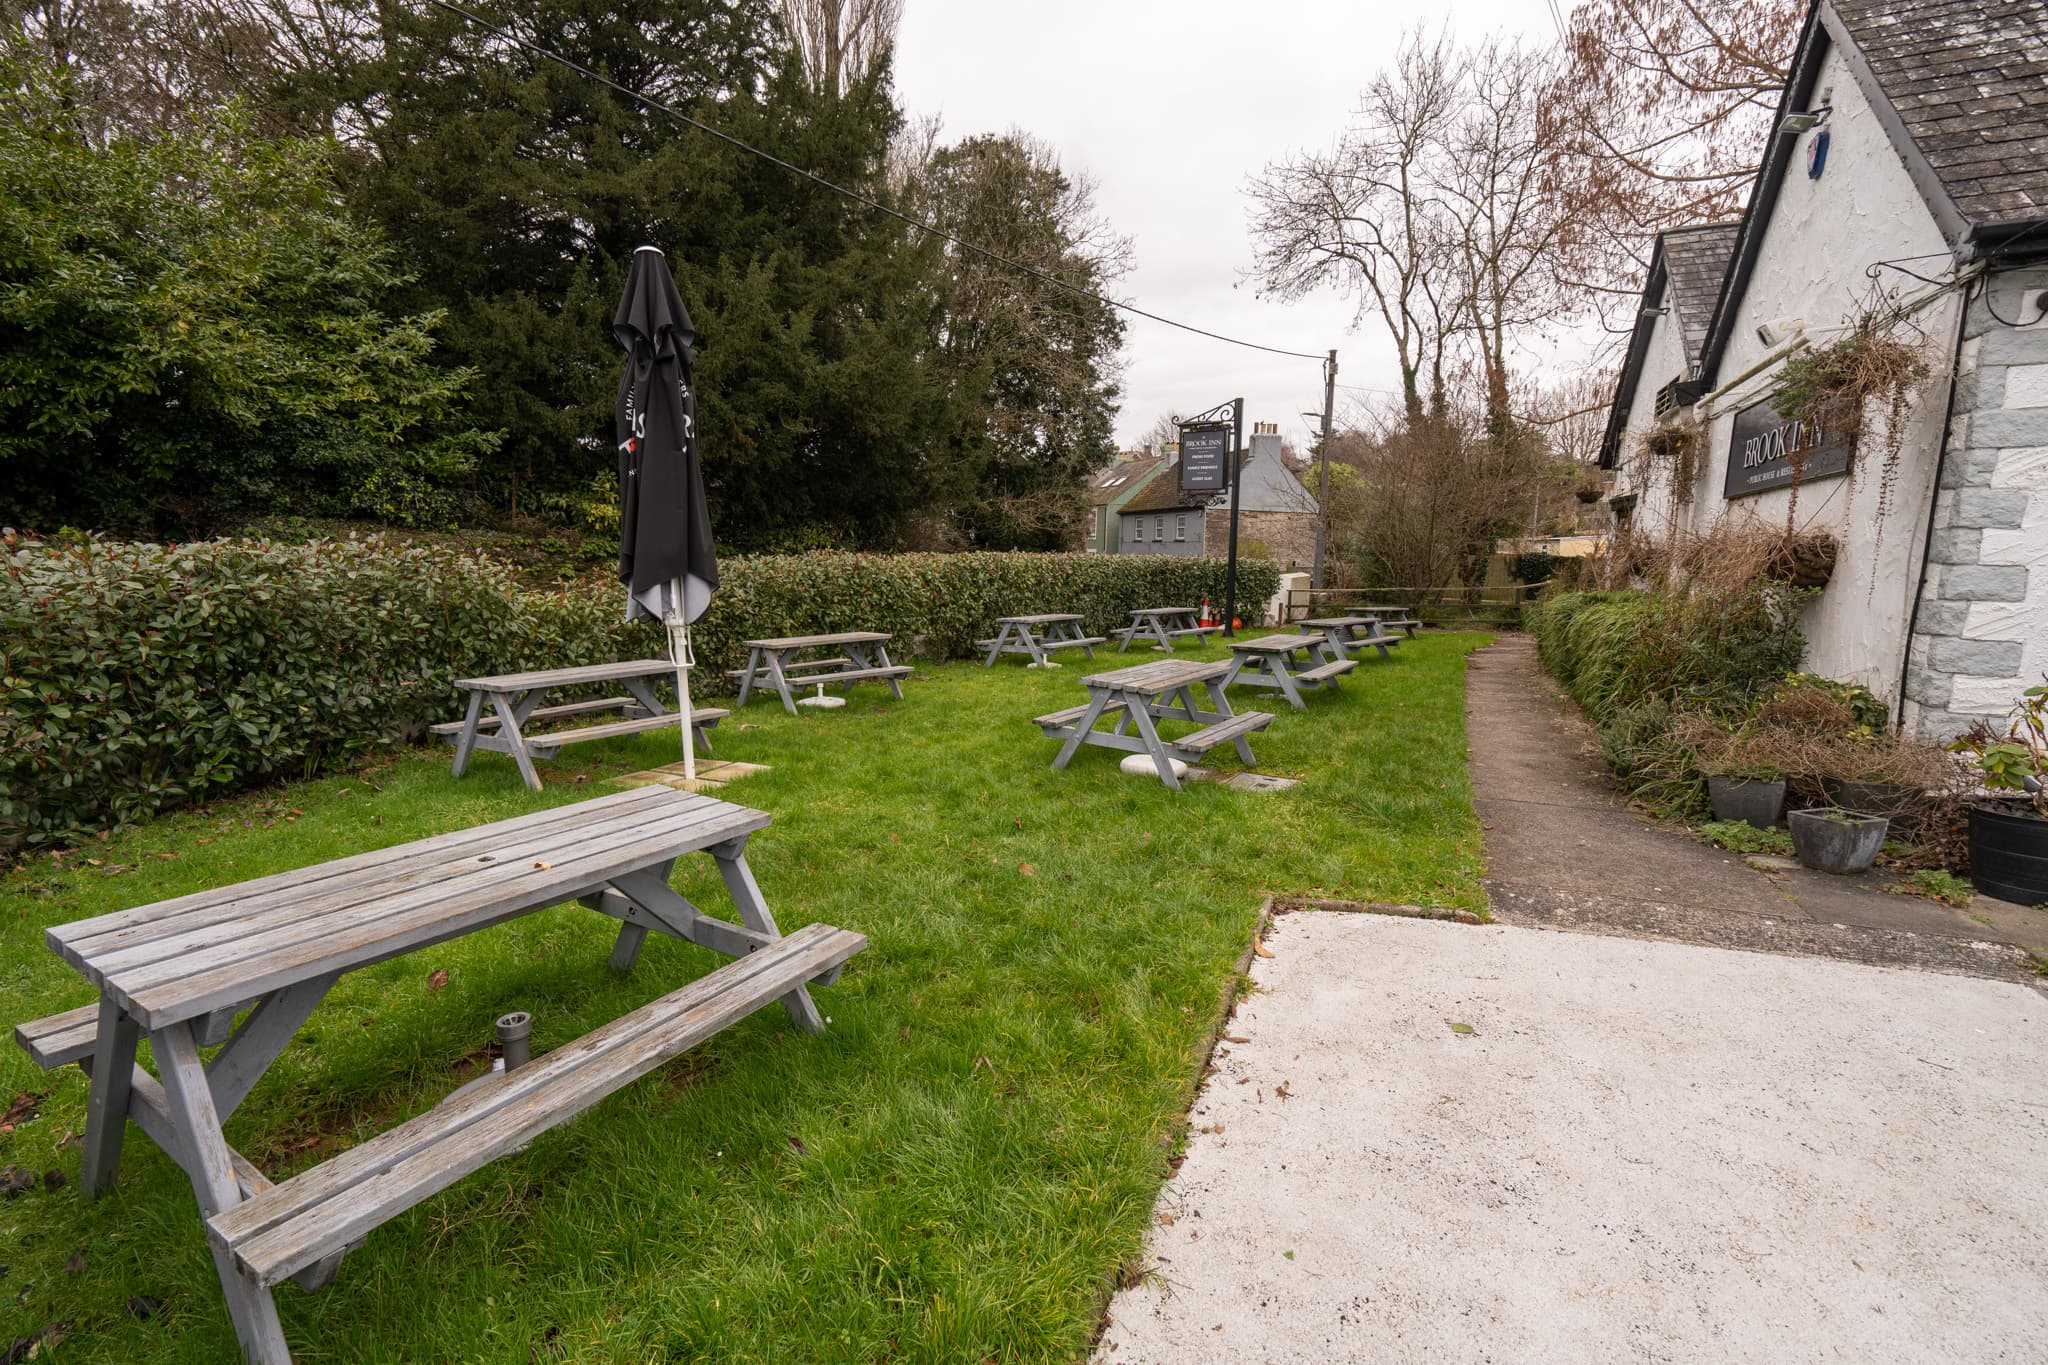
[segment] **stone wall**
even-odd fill
[[[1241,511],[1239,521],[1240,549],[1248,541],[1264,545],[1283,571],[1311,568],[1314,560],[1317,519],[1313,514],[1286,512],[1261,512]],[[1205,540],[1210,554],[1223,555],[1228,551],[1229,515],[1226,507],[1209,509],[1206,514]]]
[[[2024,293],[2048,287],[2048,267],[1996,274],[1986,295],[1972,302],[1966,321],[1953,420],[1936,501],[1926,574],[1909,649],[1904,722],[1908,730],[1945,739],[1980,719],[2002,719],[2024,688],[2048,674],[2048,321],[2013,328],[1997,318],[2020,319]]]

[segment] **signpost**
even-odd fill
[[[1852,439],[1803,421],[1784,419],[1766,399],[1737,412],[1731,425],[1730,447],[1724,482],[1724,499],[1734,499],[1847,472],[1853,453]]]
[[[1224,487],[1223,476],[1227,474],[1230,493],[1228,551],[1226,570],[1224,634],[1234,637],[1236,618],[1235,600],[1242,455],[1242,401],[1241,397],[1176,423],[1181,433],[1180,485],[1184,492],[1219,491]],[[1191,471],[1191,458],[1199,458],[1203,463]]]

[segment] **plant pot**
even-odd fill
[[[1909,812],[1924,799],[1924,793],[1912,787],[1890,782],[1847,779],[1829,779],[1825,785],[1829,802],[1842,809],[1883,816],[1895,820]]]
[[[1742,821],[1761,829],[1770,829],[1776,826],[1785,801],[1786,785],[1783,780],[1765,780],[1710,776],[1708,782],[1712,812],[1716,821]]]
[[[1835,810],[1819,811],[1792,811],[1787,820],[1797,859],[1808,868],[1838,875],[1847,875],[1870,869],[1889,829],[1888,819]]]
[[[2048,820],[2015,809],[1979,805],[1969,811],[1969,845],[1972,885],[1982,894],[2028,906],[2048,903]]]

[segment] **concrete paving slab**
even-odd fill
[[[1279,918],[1243,1003],[1192,1114],[1185,1161],[1162,1197],[1144,1282],[1114,1298],[1097,1365],[1285,1362],[2036,1361],[2048,1332],[2048,1000],[2030,986],[1686,944],[1330,912],[1301,912]]]

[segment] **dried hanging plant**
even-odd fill
[[[1850,319],[1848,330],[1835,341],[1787,358],[1771,394],[1772,405],[1782,417],[1842,435],[1860,447],[1874,406],[1883,410],[1883,442],[1878,463],[1879,492],[1876,513],[1876,544],[1881,546],[1885,521],[1893,508],[1906,424],[1919,389],[1930,373],[1928,340],[1905,312],[1889,300],[1879,299]],[[1804,460],[1795,454],[1786,535],[1792,537]],[[1851,461],[1851,484],[1862,477],[1864,461]]]

